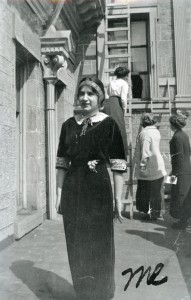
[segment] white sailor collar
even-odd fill
[[[76,121],[80,126],[85,119],[90,119],[92,123],[96,123],[100,122],[106,118],[107,116],[108,118],[108,115],[102,112],[98,112],[97,114],[89,117],[85,116],[81,113],[82,114],[76,114],[74,117]]]

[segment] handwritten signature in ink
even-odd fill
[[[168,280],[168,276],[166,276],[159,280],[156,280],[156,278],[160,273],[164,266],[164,264],[162,263],[158,263],[155,268],[151,275],[151,266],[150,266],[145,270],[144,271],[144,266],[139,267],[134,273],[131,267],[123,271],[122,274],[123,276],[129,273],[130,273],[130,275],[129,279],[126,284],[124,288],[124,291],[126,291],[129,286],[130,283],[134,276],[139,272],[141,272],[136,284],[136,288],[138,288],[142,280],[147,273],[148,273],[147,278],[147,285],[152,285],[157,286],[166,283]]]

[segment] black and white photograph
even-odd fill
[[[0,300],[191,300],[191,0],[0,0]]]

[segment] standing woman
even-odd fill
[[[177,185],[173,184],[171,191],[170,214],[171,216],[180,220],[176,223],[173,223],[172,228],[177,229],[182,229],[186,228],[189,219],[191,215],[191,174],[190,151],[190,144],[188,135],[181,129],[186,125],[186,119],[188,115],[184,115],[180,114],[171,116],[169,120],[171,129],[174,133],[172,138],[170,142],[170,150],[172,169],[172,176],[177,176]]]
[[[115,70],[114,74],[116,77],[116,79],[111,81],[108,88],[109,99],[104,101],[104,112],[112,117],[116,122],[117,123],[122,135],[125,152],[126,156],[128,153],[127,138],[126,133],[124,117],[124,114],[127,109],[127,98],[129,89],[127,81],[128,77],[129,71],[127,68],[123,67],[119,67]]]
[[[137,210],[146,214],[145,218],[151,220],[155,220],[160,217],[161,205],[164,196],[163,193],[163,189],[164,177],[166,173],[164,161],[160,152],[160,142],[161,138],[159,130],[155,126],[156,122],[157,122],[153,114],[147,113],[143,115],[141,124],[143,128],[139,135],[138,146],[137,148],[138,152],[136,166],[136,176],[138,180],[136,196],[136,206]]]
[[[113,173],[114,183],[115,217],[121,222],[122,221],[121,210],[121,201],[123,182],[123,174],[126,170],[126,163],[124,149],[121,135],[117,125],[113,119],[105,114],[99,111],[102,102],[104,98],[104,87],[101,81],[96,78],[85,78],[79,83],[78,92],[78,98],[81,108],[81,112],[77,115],[68,119],[62,126],[57,155],[57,183],[58,187],[56,208],[60,208],[63,215],[69,262],[75,291],[78,299],[83,300],[108,300],[113,298],[115,289],[114,278],[114,246],[113,223],[113,198],[110,178],[107,169],[106,164],[109,160]]]

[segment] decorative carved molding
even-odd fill
[[[41,45],[42,63],[44,70],[44,77],[45,79],[51,76],[57,76],[57,72],[59,68],[63,68],[66,69],[67,67],[67,63],[68,59],[73,60],[74,45],[73,42],[71,35],[71,31],[68,30],[64,31],[58,31],[60,32],[54,31],[51,27],[51,31],[47,33],[47,35],[41,38]]]
[[[39,36],[32,31],[21,18],[19,18],[17,14],[13,13],[13,39],[20,43],[26,50],[30,53],[39,61],[41,61],[41,46],[39,38]]]
[[[55,9],[52,15],[51,16],[51,17],[47,23],[47,25],[46,32],[50,26],[53,25],[55,26],[57,19],[58,19],[63,6],[66,0],[57,0],[56,8]]]
[[[40,1],[36,0],[35,1],[31,0],[26,0],[26,1],[31,8],[38,17],[42,23],[44,25],[45,25],[48,19],[48,15],[46,11],[42,5],[41,5]]]
[[[60,54],[62,55],[55,54],[57,55],[42,55],[42,63],[44,71],[44,79],[48,80],[53,77],[57,78],[57,71],[61,68],[67,69],[67,62],[65,59],[64,55]]]
[[[105,11],[106,1],[104,0],[94,0],[96,1],[96,5],[98,8],[99,11],[100,9],[100,13],[103,17],[105,15]]]
[[[83,29],[83,25],[82,21],[79,16],[79,14],[77,10],[75,5],[74,4],[70,2],[66,2],[64,5],[60,15],[60,18],[65,25],[66,26],[72,30],[74,34],[74,38],[79,38],[79,32]]]
[[[79,12],[80,17],[85,27],[86,27],[90,28],[94,26],[94,27],[99,25],[104,16],[105,6],[103,1],[99,0],[76,0],[76,5],[77,9]]]

